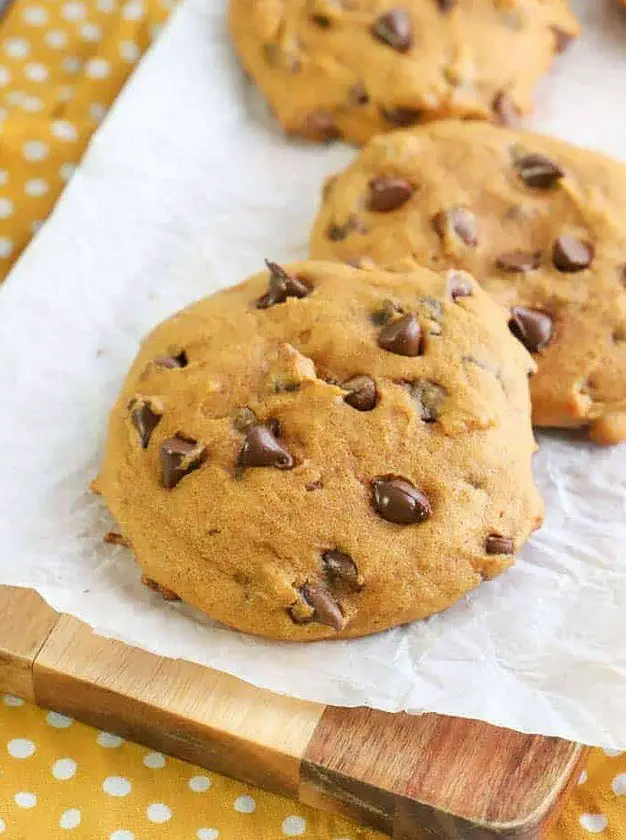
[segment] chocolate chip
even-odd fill
[[[152,434],[159,423],[163,415],[163,405],[160,400],[152,398],[135,397],[130,404],[131,419],[137,431],[143,449],[147,448],[151,438]]]
[[[352,214],[342,226],[332,222],[327,229],[326,234],[327,238],[332,241],[343,241],[352,232],[366,233],[367,230],[357,217]]]
[[[515,552],[514,542],[512,538],[502,536],[495,534],[490,534],[485,541],[485,549],[487,553],[491,555],[504,554],[514,554]]]
[[[554,36],[555,49],[558,54],[562,54],[568,47],[574,39],[574,36],[557,25],[552,25],[550,28]]]
[[[410,49],[413,43],[413,30],[411,18],[407,11],[402,8],[395,8],[380,15],[373,24],[371,29],[372,33],[376,38],[399,52],[404,53]]]
[[[371,180],[368,185],[369,189],[367,204],[368,209],[375,212],[388,212],[396,210],[408,202],[414,192],[414,188],[409,182],[402,178],[390,176],[380,176]]]
[[[509,321],[509,328],[515,337],[532,353],[540,351],[549,343],[552,336],[553,326],[551,317],[542,311],[520,307],[512,307],[511,312],[511,317]]]
[[[349,99],[353,104],[360,105],[365,105],[369,103],[370,97],[362,82],[358,81],[353,85],[349,92]]]
[[[183,368],[187,366],[188,362],[187,354],[183,350],[181,352],[175,355],[167,355],[156,357],[153,361],[154,364],[158,366],[168,368],[168,369]]]
[[[323,553],[322,557],[325,571],[331,582],[343,583],[355,591],[362,591],[364,582],[362,576],[359,575],[357,566],[353,559],[348,555],[338,550],[332,550]]]
[[[388,475],[375,478],[372,482],[372,502],[377,513],[384,519],[392,523],[405,525],[421,523],[430,517],[432,513],[430,502],[425,495],[406,479],[396,476]]]
[[[311,482],[305,483],[305,490],[308,492],[314,492],[323,489],[323,483],[320,478]]]
[[[274,433],[266,426],[258,424],[249,429],[238,459],[238,465],[243,468],[262,467],[272,467],[284,470],[288,470],[294,468],[294,460],[292,456],[277,439]]]
[[[381,115],[387,122],[397,127],[409,127],[418,123],[421,119],[423,115],[423,110],[409,107],[404,107],[400,106],[391,108],[381,108]]]
[[[103,539],[105,543],[113,545],[117,545],[129,548],[131,547],[130,541],[120,533],[110,531],[105,534]]]
[[[340,606],[330,593],[324,588],[318,585],[307,583],[299,590],[303,603],[292,606],[289,610],[292,620],[298,624],[305,624],[311,621],[334,628],[339,631],[345,627],[346,621]],[[302,609],[303,605],[313,609],[312,614],[307,615]]]
[[[146,587],[160,595],[165,601],[172,602],[176,602],[181,600],[177,594],[170,589],[153,580],[142,574],[141,583]]]
[[[589,267],[593,261],[594,253],[593,247],[588,243],[572,235],[564,234],[559,237],[554,243],[553,248],[553,262],[555,266],[560,272],[573,273],[581,271]]]
[[[457,3],[457,0],[436,0],[438,6],[441,12],[445,14],[453,10]]]
[[[331,142],[340,138],[341,134],[336,124],[334,117],[330,112],[323,109],[318,109],[309,113],[305,119],[301,133],[305,137],[314,141],[321,142]]]
[[[258,299],[256,306],[260,309],[265,309],[284,302],[290,297],[303,298],[307,296],[310,292],[310,288],[299,278],[289,274],[286,270],[276,263],[266,260],[266,264],[270,272],[268,292]]]
[[[519,176],[528,186],[536,188],[547,189],[554,186],[564,177],[565,173],[563,169],[557,164],[545,156],[540,154],[532,153],[519,158],[515,161],[515,167]]]
[[[418,411],[421,419],[426,423],[433,423],[438,419],[441,412],[442,405],[447,395],[446,390],[439,385],[429,380],[417,380],[409,382],[402,383],[406,387],[412,399],[416,402]]]
[[[386,324],[397,315],[402,313],[403,311],[402,307],[389,299],[385,299],[382,304],[381,309],[373,313],[371,317],[372,322],[377,326],[382,326]]]
[[[331,24],[330,18],[322,14],[311,14],[311,21],[321,28],[326,29],[330,28]]]
[[[514,251],[501,254],[496,261],[497,268],[509,272],[528,272],[537,269],[540,263],[541,253],[537,251],[531,252]]]
[[[375,408],[377,401],[377,391],[375,382],[370,376],[364,375],[358,375],[343,383],[341,387],[349,392],[344,398],[344,402],[357,410],[362,412],[369,411]]]
[[[233,419],[233,425],[238,432],[245,434],[253,426],[258,424],[258,420],[256,415],[253,410],[248,407],[243,407],[237,411]]]
[[[507,126],[511,126],[517,124],[520,116],[520,112],[517,106],[508,94],[504,91],[500,91],[495,96],[493,102],[493,112],[497,123]]]
[[[414,314],[409,313],[383,327],[378,338],[378,345],[383,349],[395,354],[414,358],[422,353],[422,341],[421,328],[418,320]]]
[[[443,239],[448,235],[453,234],[469,247],[473,248],[477,247],[478,241],[476,220],[473,213],[466,208],[458,206],[450,208],[442,211],[435,215],[432,220],[433,227],[439,236]]]
[[[463,273],[455,271],[448,272],[447,281],[447,289],[452,300],[473,295],[473,285],[469,278]]]
[[[160,457],[163,470],[163,486],[168,489],[172,489],[186,476],[200,467],[206,459],[207,454],[205,445],[193,439],[179,434],[164,441],[160,448]]]

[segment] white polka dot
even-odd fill
[[[251,797],[247,795],[242,795],[237,798],[234,803],[233,809],[241,813],[253,813],[256,809],[256,804],[255,800]]]
[[[51,772],[55,779],[60,780],[68,780],[74,777],[77,769],[76,761],[70,758],[62,758],[54,762]]]
[[[11,79],[11,75],[9,71],[5,67],[0,65],[0,86],[6,86],[10,83]]]
[[[300,836],[304,834],[306,830],[306,820],[299,816],[287,816],[282,823],[282,833],[286,836]]]
[[[609,757],[616,757],[622,754],[623,752],[622,750],[606,749],[602,751]]]
[[[17,90],[13,90],[5,93],[5,101],[12,105],[16,105],[21,106],[26,98],[27,95],[22,91]]]
[[[145,15],[145,10],[143,0],[129,0],[124,5],[122,9],[122,17],[127,20],[140,20]]]
[[[44,38],[47,45],[55,49],[60,49],[66,46],[68,42],[68,36],[63,30],[50,30],[45,33]]]
[[[117,735],[103,731],[98,733],[96,740],[99,745],[105,748],[119,748],[124,741],[124,739]],[[69,177],[76,167],[72,164],[63,165],[71,167],[71,172],[65,176],[62,172],[63,168],[62,166],[60,171],[65,180]]]
[[[17,37],[10,37],[4,42],[3,47],[4,52],[10,57],[15,59],[24,58],[30,54],[30,44],[25,38]]]
[[[107,13],[113,12],[115,9],[117,0],[96,0],[96,5],[99,11]]]
[[[122,830],[117,830],[111,833],[108,840],[135,840],[135,836],[133,832],[125,829],[120,829]]]
[[[80,59],[76,56],[70,56],[63,60],[62,65],[63,70],[69,74],[75,74],[79,71],[81,67],[81,63]]]
[[[194,792],[203,792],[207,790],[211,787],[212,783],[211,779],[208,777],[203,775],[199,775],[193,777],[189,779],[188,785],[190,789]]]
[[[64,85],[57,88],[56,98],[60,102],[69,102],[73,98],[74,92],[74,87],[70,85]]]
[[[6,259],[11,256],[14,248],[14,244],[12,240],[7,237],[0,237],[0,258]]]
[[[4,705],[11,707],[19,707],[24,705],[24,700],[18,697],[11,695],[4,695],[3,700]],[[0,184],[5,184],[8,180],[8,173],[4,170],[0,170]]]
[[[85,72],[88,77],[95,79],[101,79],[105,78],[109,75],[111,68],[110,62],[108,60],[101,58],[93,58],[88,61],[85,67]]]
[[[169,821],[172,816],[172,811],[168,806],[162,803],[152,803],[146,808],[146,813],[148,820],[154,823],[163,823]]]
[[[17,759],[25,759],[30,757],[36,752],[36,747],[32,740],[22,738],[18,738],[9,741],[7,745],[7,750],[11,756]]]
[[[197,832],[196,837],[200,840],[216,840],[219,836],[219,831],[214,828],[200,828]]]
[[[134,41],[122,41],[119,45],[119,51],[121,58],[128,62],[135,62],[139,58],[140,50]]]
[[[14,800],[18,807],[27,809],[35,807],[37,803],[37,799],[36,795],[30,792],[19,792],[14,795]]]
[[[6,824],[2,818],[0,818],[0,833],[2,833],[4,832],[6,828]]]
[[[102,35],[102,31],[99,25],[92,23],[85,23],[80,27],[79,32],[80,38],[85,41],[92,42],[96,42],[100,40]]]
[[[621,773],[614,777],[612,784],[612,788],[614,793],[621,796],[626,795],[626,773]]]
[[[585,784],[588,778],[587,771],[583,770],[580,775],[578,780],[578,784],[580,785]]]
[[[9,218],[13,213],[14,206],[12,201],[7,198],[0,198],[0,220],[3,219]]]
[[[39,97],[31,96],[25,96],[22,102],[22,107],[24,111],[31,113],[35,113],[41,111],[43,108],[43,101]]]
[[[74,723],[73,718],[64,715],[50,710],[47,714],[46,719],[47,723],[54,728],[61,729],[69,728]]]
[[[34,179],[30,179],[25,182],[24,191],[28,196],[35,198],[45,195],[49,189],[49,184],[43,179],[38,178]]]
[[[25,77],[33,82],[40,82],[45,81],[48,77],[48,70],[42,63],[31,63],[26,65],[24,72]]]
[[[54,136],[60,140],[68,142],[75,141],[78,135],[76,128],[73,124],[65,120],[55,120],[51,126],[51,130]]]
[[[106,114],[106,107],[99,103],[92,103],[89,107],[89,111],[90,115],[95,121],[99,122],[103,119]]]
[[[118,776],[110,776],[105,779],[102,786],[105,793],[115,797],[124,797],[130,793],[132,786],[129,780],[124,777]]]
[[[22,13],[22,19],[28,24],[34,26],[42,26],[46,24],[48,20],[48,15],[45,9],[40,6],[27,6]]]
[[[98,735],[97,742],[104,747],[118,747],[124,740],[108,733],[101,733]],[[72,176],[76,169],[76,165],[72,163],[63,163],[59,169],[59,175],[64,181],[68,181]],[[114,738],[116,742],[112,742]]]
[[[599,814],[594,814],[584,813],[579,817],[579,822],[582,828],[592,833],[600,833],[604,831],[608,824],[606,816]]]
[[[164,756],[159,752],[152,752],[143,757],[143,764],[147,767],[157,769],[164,767],[166,762]]]
[[[73,808],[65,811],[61,816],[59,822],[59,826],[63,829],[70,830],[75,828],[81,823],[81,813],[79,809]]]
[[[61,13],[66,20],[72,22],[78,22],[84,20],[86,13],[86,9],[84,3],[80,2],[66,2],[62,7]]]
[[[22,146],[22,153],[25,159],[30,161],[41,160],[45,160],[48,156],[49,149],[46,143],[42,143],[41,140],[30,140]]]

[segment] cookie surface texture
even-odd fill
[[[404,0],[230,0],[229,26],[231,38],[245,70],[260,89],[286,132],[318,142],[341,138],[361,145],[375,134],[438,118],[458,117],[510,122],[532,110],[532,90],[555,58],[578,34],[578,25],[564,0]]]
[[[558,140],[479,123],[465,124],[449,121],[375,138],[347,170],[327,183],[326,196],[312,235],[312,256],[399,267],[420,263],[436,270],[466,268],[489,293],[510,310],[512,332],[534,353],[540,371],[531,380],[534,422],[539,426],[587,427],[592,440],[610,445],[626,438],[626,166],[590,151],[578,149]]]
[[[541,520],[542,505],[530,471],[534,449],[527,378],[535,363],[508,331],[506,313],[466,277],[461,295],[456,284],[423,268],[411,274],[364,271],[332,263],[304,262],[272,269],[196,303],[157,327],[142,345],[111,415],[105,455],[96,488],[105,498],[152,588],[191,604],[231,627],[271,638],[300,641],[367,634],[439,612],[512,564],[516,553]]]

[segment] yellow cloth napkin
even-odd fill
[[[275,840],[282,837],[301,837],[313,840],[376,840],[380,834],[129,743],[7,696],[0,703],[0,834],[3,839],[38,840],[70,837],[91,840],[152,840],[159,838],[210,840]],[[166,18],[173,0],[15,0],[0,26],[0,281],[49,213],[83,152],[88,141],[135,65]],[[593,837],[626,838],[626,755],[610,756],[596,749],[563,818],[551,833],[552,840],[576,840]]]

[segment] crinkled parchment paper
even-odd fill
[[[566,436],[541,435],[535,471],[547,505],[547,521],[510,572],[432,620],[363,640],[293,646],[254,639],[214,625],[183,607],[168,605],[140,585],[138,571],[127,550],[101,542],[111,524],[102,505],[88,490],[102,448],[107,413],[140,339],[152,325],[185,303],[260,269],[264,256],[282,260],[303,256],[322,177],[351,160],[351,148],[302,146],[281,137],[237,67],[225,36],[224,0],[187,0],[132,80],[100,132],[57,209],[0,291],[0,433],[2,465],[0,472],[0,582],[34,587],[55,607],[83,619],[100,632],[168,656],[187,658],[231,673],[260,686],[299,697],[343,705],[365,704],[388,710],[427,710],[482,719],[519,730],[558,735],[608,747],[626,747],[626,446],[606,451]],[[537,128],[626,158],[626,19],[611,0],[580,0],[574,3],[587,27],[585,39],[564,56],[552,78],[539,92]]]

